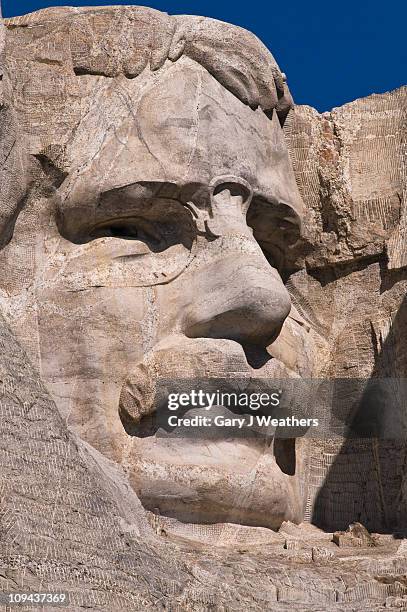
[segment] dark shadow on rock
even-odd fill
[[[407,389],[407,299],[405,298],[385,339],[378,338],[372,327],[372,342],[377,348],[374,368],[369,381],[359,381],[360,391],[351,417],[347,422],[345,440],[335,443],[328,440],[318,441],[311,441],[314,465],[330,464],[326,450],[331,443],[333,459],[315,499],[312,518],[314,524],[328,531],[345,530],[353,521],[358,521],[374,532],[391,534],[400,537],[407,533]],[[331,414],[338,418],[342,409],[340,381],[338,381]],[[358,385],[355,380],[356,394]]]

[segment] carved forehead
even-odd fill
[[[282,120],[293,103],[282,74],[272,55],[256,36],[242,28],[209,18],[190,16],[173,16],[145,7],[82,7],[76,8],[47,9],[5,21],[9,30],[20,30],[13,35],[20,38],[22,53],[32,58],[32,48],[37,40],[43,54],[45,48],[59,47],[62,61],[71,63],[71,68],[77,74],[92,74],[113,77],[123,74],[129,78],[136,78],[148,65],[153,72],[161,67],[167,59],[177,61],[183,54],[198,62],[224,86],[243,102],[253,108],[259,107],[268,114],[275,108]],[[44,38],[49,40],[44,46]]]
[[[107,178],[112,182],[103,189],[108,190],[141,181],[167,181],[182,186],[186,183],[208,185],[214,177],[227,174],[239,175],[251,184],[255,193],[268,203],[283,202],[301,217],[302,207],[283,136],[276,113],[270,118],[269,112],[275,108],[280,119],[289,106],[289,98],[283,78],[271,54],[254,35],[238,27],[202,17],[168,15],[145,7],[107,7],[103,8],[55,8],[8,20],[7,57],[13,88],[13,103],[29,153],[46,157],[61,174],[75,181],[76,188],[82,180],[85,191],[97,194]],[[102,150],[92,153],[94,145]],[[82,168],[79,181],[76,170]]]

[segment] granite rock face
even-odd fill
[[[300,191],[307,208],[309,219],[306,225],[313,248],[306,261],[309,269],[326,267],[332,264],[342,264],[371,257],[386,256],[388,270],[400,269],[406,265],[406,135],[406,88],[402,87],[395,91],[379,95],[374,94],[320,115],[311,107],[297,107],[285,126]]]
[[[272,453],[229,442],[223,450],[214,444],[212,459],[205,442],[183,450],[164,440],[136,435],[139,421],[155,411],[147,406],[147,389],[141,390],[141,409],[134,405],[133,383],[140,385],[144,372],[154,378],[182,376],[193,379],[210,376],[251,378],[259,374],[245,355],[245,350],[266,361],[261,375],[270,379],[299,376],[278,359],[271,360],[266,350],[290,315],[292,328],[301,327],[291,310],[291,300],[280,274],[292,245],[298,241],[303,207],[281,127],[292,104],[283,75],[268,50],[249,32],[212,20],[185,16],[173,18],[153,10],[138,7],[110,9],[46,11],[9,22],[6,55],[19,128],[31,159],[34,184],[9,248],[3,249],[5,308],[14,331],[35,364],[70,426],[85,440],[128,471],[130,482],[149,509],[174,510],[179,518],[202,521],[236,520],[278,528],[284,519],[301,520],[302,510],[299,479],[282,473]],[[256,485],[250,485],[256,464]],[[254,487],[256,500],[247,493]],[[266,505],[274,510],[265,515]]]
[[[71,609],[231,609],[353,609],[369,598],[369,609],[398,609],[405,601],[406,468],[405,464],[407,229],[406,178],[406,88],[356,101],[321,115],[309,107],[294,107],[285,78],[269,51],[250,32],[208,18],[169,15],[142,7],[52,8],[6,21],[2,31],[3,67],[1,119],[0,264],[2,419],[1,501],[2,590],[45,584],[71,592]],[[310,435],[263,441],[256,438],[215,440],[162,437],[150,426],[157,409],[157,380],[227,380],[230,392],[249,382],[269,391],[275,381],[330,380],[329,392],[323,408],[327,422],[340,423],[344,413],[353,414],[349,427],[357,435]],[[390,438],[357,436],[366,421],[376,417]],[[380,385],[382,413],[367,414],[371,381]]]

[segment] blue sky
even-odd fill
[[[152,0],[138,3],[175,14],[196,14],[208,16],[239,25],[253,31],[270,48],[287,77],[296,103],[309,104],[323,111],[360,97],[393,89],[407,83],[407,57],[406,46],[407,0],[394,0],[390,2],[371,0],[271,0],[267,2],[256,0],[242,3],[237,0],[197,0],[193,1]],[[65,1],[61,0],[1,0],[5,17],[22,14],[44,7],[69,4],[75,6],[87,5],[132,4],[128,1],[112,0]]]

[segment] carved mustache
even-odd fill
[[[260,385],[267,385],[261,379],[271,381],[275,379],[293,377],[281,362],[271,358],[265,359],[261,368],[255,369],[249,363],[243,347],[232,340],[200,338],[194,339],[176,335],[167,338],[153,349],[136,365],[123,384],[119,401],[119,415],[126,430],[133,431],[139,425],[143,418],[152,415],[164,405],[168,397],[165,381],[170,381],[172,393],[177,391],[177,381],[179,381],[179,390],[184,390],[186,381],[195,381],[204,379],[208,389],[212,389],[209,381],[213,380],[213,392],[221,379],[226,391],[232,392],[244,390],[254,381]]]

